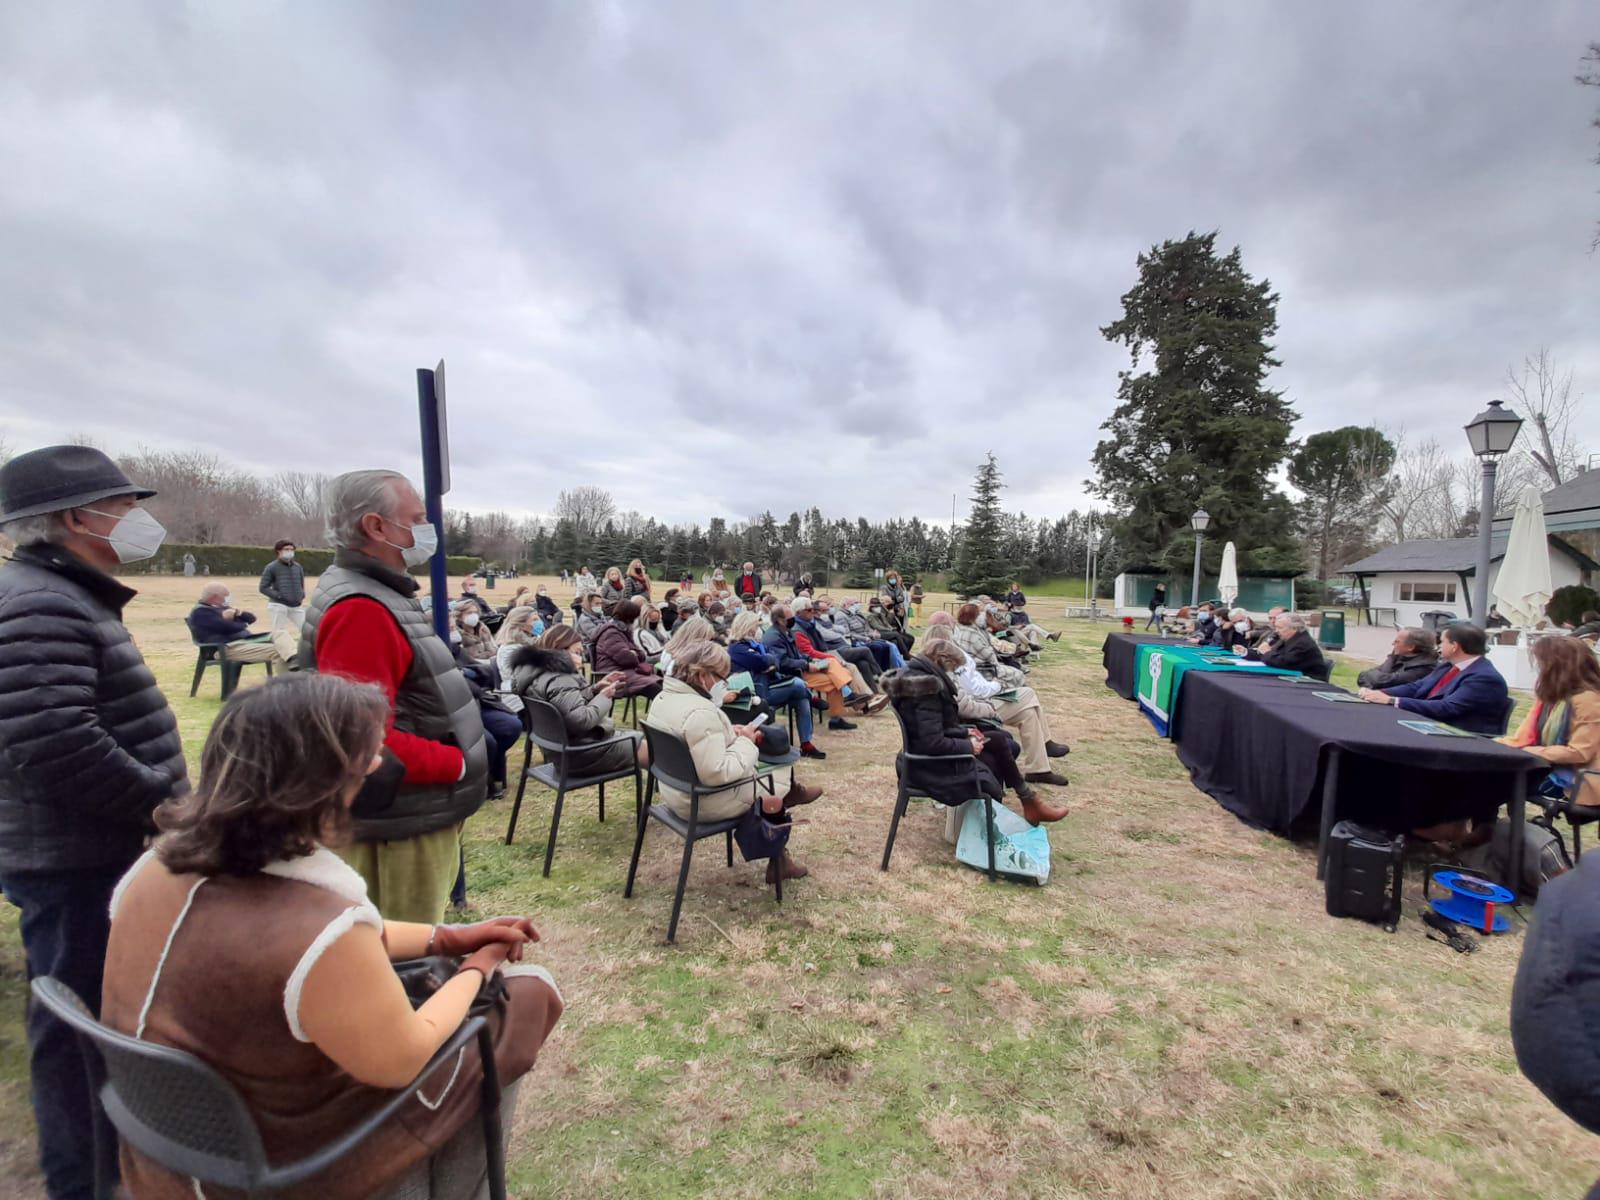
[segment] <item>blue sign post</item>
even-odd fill
[[[440,360],[435,369],[418,368],[417,373],[423,468],[423,488],[426,514],[438,537],[438,550],[430,562],[433,622],[437,635],[448,642],[449,598],[447,572],[447,553],[443,515],[443,497],[451,487],[444,362]]]

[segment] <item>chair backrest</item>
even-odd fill
[[[1312,678],[1320,682],[1327,683],[1330,679],[1334,664],[1330,659],[1322,658],[1320,666],[1311,668],[1307,673]]]
[[[1504,703],[1499,720],[1499,732],[1502,737],[1507,733],[1510,721],[1516,705],[1516,697],[1508,695]]]
[[[527,726],[535,744],[547,751],[565,754],[570,746],[570,738],[563,716],[551,702],[524,695],[524,711],[527,715]]]
[[[698,776],[691,751],[685,739],[645,722],[641,725],[650,750],[650,769],[657,779],[667,786],[686,794],[705,789]]]
[[[192,613],[185,616],[184,620],[190,634],[192,642],[197,646],[203,648],[211,648],[217,644],[203,641],[195,627]]]
[[[210,1066],[186,1052],[129,1037],[101,1025],[72,990],[53,978],[39,977],[32,982],[33,997],[53,1015],[67,1024],[85,1045],[98,1098],[122,1139],[156,1162],[179,1174],[230,1187],[250,1189],[267,1177],[268,1165],[257,1129],[240,1095]]]

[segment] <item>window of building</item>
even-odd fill
[[[1457,586],[1455,582],[1441,581],[1428,582],[1399,582],[1398,587],[1398,599],[1402,602],[1445,603],[1457,603]]]

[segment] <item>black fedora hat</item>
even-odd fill
[[[108,455],[92,447],[69,445],[43,447],[20,455],[0,467],[0,523],[76,508],[110,497],[130,495],[142,499],[155,495],[154,490],[135,486]]]

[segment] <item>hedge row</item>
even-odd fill
[[[258,575],[275,556],[271,546],[204,545],[168,543],[151,559],[124,566],[120,573],[167,574],[183,574],[185,554],[194,555],[197,574],[228,576]],[[335,553],[331,549],[296,548],[296,561],[304,567],[308,575],[321,575],[331,564]],[[480,568],[482,559],[470,556],[448,556],[447,571],[453,577],[470,575]],[[426,566],[412,569],[413,574],[426,574]]]

